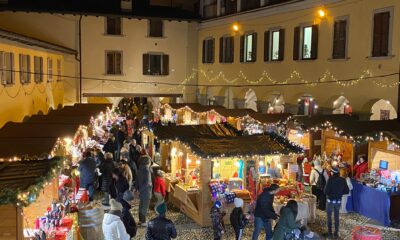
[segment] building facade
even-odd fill
[[[314,0],[294,1],[211,1],[203,0],[200,9],[205,19],[199,24],[198,70],[198,83],[203,86],[198,89],[197,98],[202,104],[214,103],[233,108],[249,107],[264,112],[290,112],[295,114],[336,113],[356,112],[374,115],[374,119],[393,118],[397,116],[396,112],[398,97],[399,67],[399,19],[400,2],[393,0],[373,1],[332,0],[318,1]],[[256,4],[243,8],[240,4],[244,2]]]

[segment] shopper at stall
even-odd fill
[[[273,236],[273,240],[292,239],[296,239],[294,235],[294,230],[297,230],[299,236],[300,232],[299,228],[303,225],[304,221],[303,218],[300,222],[296,222],[296,219],[298,211],[298,203],[294,200],[289,200],[285,207],[283,207],[280,211],[280,217],[274,230]],[[292,237],[293,238],[288,238],[288,237]]]
[[[360,157],[355,166],[354,167],[354,178],[358,180],[361,178],[361,174],[366,173],[368,173],[368,162],[366,161],[364,157]]]
[[[161,170],[157,170],[156,175],[154,182],[154,187],[153,191],[157,202],[156,204],[159,204],[163,202],[166,196],[166,186],[164,178],[165,173]]]
[[[146,226],[146,217],[150,202],[151,198],[152,189],[152,185],[150,165],[151,161],[148,155],[144,154],[140,157],[139,161],[139,165],[137,177],[135,184],[135,188],[139,191],[139,219],[141,226]]]
[[[119,166],[121,170],[122,175],[125,177],[128,182],[129,186],[129,189],[131,189],[132,185],[132,181],[133,179],[131,170],[128,164],[128,163],[127,159],[122,159]]]
[[[110,189],[109,191],[111,198],[115,199],[118,201],[119,201],[124,198],[123,197],[125,191],[129,190],[129,185],[127,179],[123,176],[121,171],[120,168],[114,168],[112,172],[112,182],[110,185]]]
[[[328,174],[325,169],[321,168],[320,161],[316,160],[312,163],[314,163],[314,167],[311,172],[310,177],[310,183],[312,186],[312,194],[316,196],[317,200],[317,205],[318,209],[323,210],[325,210],[326,206],[326,197],[324,193],[324,189],[329,177]]]
[[[270,187],[264,188],[262,193],[258,197],[256,202],[256,206],[254,214],[255,219],[254,222],[254,230],[252,240],[257,240],[262,228],[264,228],[266,232],[266,240],[271,240],[273,235],[272,230],[272,220],[277,219],[278,215],[275,212],[273,206],[274,196],[279,190],[279,186],[276,184],[272,184]]]
[[[122,214],[122,210],[123,208],[121,204],[114,199],[111,199],[110,202],[111,208],[109,212],[104,214],[103,223],[102,222],[102,227],[104,238],[104,240],[130,240],[131,238],[127,232],[123,223],[121,219]]]
[[[123,199],[119,201],[122,205],[122,212],[121,219],[124,224],[125,228],[127,232],[130,236],[132,238],[136,236],[137,228],[136,223],[130,211],[132,207],[131,206],[128,202]]]
[[[102,184],[101,182],[101,189],[103,193],[103,205],[108,206],[109,204],[109,198],[110,186],[113,180],[112,172],[115,167],[113,160],[113,157],[111,153],[106,153],[105,156],[105,160],[100,164],[99,168],[100,168]]]
[[[141,145],[141,134],[139,130],[135,130],[134,134],[133,135],[133,139],[135,139],[137,144],[140,145]]]
[[[346,168],[341,168],[340,171],[340,176],[346,180],[347,185],[349,189],[349,193],[342,196],[342,200],[341,204],[340,213],[347,213],[347,209],[346,209],[348,197],[351,196],[351,192],[353,188],[353,186],[349,177],[348,176],[348,172]]]
[[[80,173],[80,187],[85,188],[89,193],[89,201],[93,201],[94,191],[94,186],[96,179],[96,163],[94,159],[90,150],[87,150],[83,155],[83,160],[80,161],[78,169]]]
[[[219,200],[216,200],[210,211],[210,215],[212,223],[214,238],[214,240],[220,240],[222,236],[225,232],[225,228],[223,219],[226,213],[222,211],[221,212],[222,204]]]
[[[345,179],[339,176],[339,169],[336,167],[332,167],[332,175],[327,182],[325,189],[325,193],[327,197],[327,214],[328,236],[329,238],[335,237],[335,238],[339,237],[339,213],[341,205],[342,196],[348,194],[349,194],[349,189],[347,183]],[[335,231],[332,236],[332,211],[334,215],[334,219]]]
[[[234,201],[235,208],[232,211],[230,215],[230,222],[232,227],[233,227],[235,234],[236,240],[240,240],[242,239],[243,231],[245,226],[248,222],[248,220],[244,214],[243,213],[243,199],[239,198],[235,198]]]
[[[166,215],[167,207],[165,203],[161,203],[157,205],[156,204],[155,210],[158,216],[155,218],[149,221],[147,228],[146,235],[146,240],[168,240],[173,239],[177,237],[177,232],[174,223],[170,220],[166,218]]]
[[[267,163],[268,169],[267,173],[272,177],[270,178],[280,178],[282,177],[281,170],[277,165],[275,162],[275,160],[273,160],[269,163]]]

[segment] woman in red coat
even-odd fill
[[[157,201],[156,205],[163,202],[166,196],[166,186],[165,181],[163,177],[164,176],[164,172],[160,170],[158,170],[156,175],[157,175],[154,181],[154,196],[155,196]]]
[[[358,180],[359,179],[360,179],[362,173],[367,173],[368,171],[368,162],[362,157],[361,156],[354,167],[354,178]]]

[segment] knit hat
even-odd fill
[[[110,199],[110,211],[122,211],[123,208],[121,203],[118,202],[114,199]]]
[[[222,204],[218,199],[214,204],[215,207],[219,209],[220,208],[222,207]]]
[[[332,167],[331,171],[333,172],[331,173],[338,174],[339,173],[339,169],[336,167]]]
[[[274,191],[278,189],[279,189],[279,185],[275,184],[271,184],[271,185],[268,189],[269,192]]]
[[[156,204],[155,211],[158,213],[156,214],[163,215],[166,213],[167,209],[167,207],[165,203],[163,202],[161,203],[157,205]]]
[[[235,207],[239,207],[238,208],[243,206],[243,199],[239,198],[236,198],[235,197],[234,202]]]

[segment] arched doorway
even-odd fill
[[[251,89],[250,89],[246,91],[245,96],[245,102],[244,107],[252,110],[257,111],[257,97],[255,91]]]
[[[392,104],[391,105],[390,101],[384,99],[380,99],[374,103],[371,108],[371,114],[370,120],[386,120],[395,119],[397,118],[397,114],[396,110]]]
[[[318,106],[314,98],[309,94],[303,94],[298,100],[298,115],[311,116],[317,114],[318,110]]]
[[[351,114],[352,112],[352,108],[349,101],[346,97],[342,96],[339,96],[333,103],[333,114]]]

